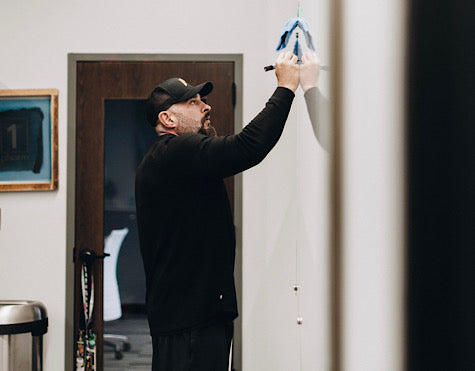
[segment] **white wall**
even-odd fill
[[[343,317],[343,369],[350,371],[403,370],[403,352],[404,236],[404,161],[403,150],[404,124],[405,2],[398,0],[379,1],[375,0],[354,1],[344,0],[343,64],[343,175],[344,179],[343,262],[344,276]]]
[[[244,296],[243,327],[245,331],[243,341],[244,370],[328,370],[329,355],[328,350],[327,250],[328,246],[327,215],[328,187],[328,156],[318,144],[312,131],[302,93],[299,88],[283,137],[261,167],[248,171],[244,178],[248,187],[244,192],[244,245],[243,258]],[[325,65],[329,63],[328,2],[324,0],[302,2],[300,13],[310,24],[315,38],[317,51]],[[269,7],[267,15],[268,27],[267,53],[269,61],[274,57],[280,31],[285,22],[297,14],[297,1],[290,1],[278,6]],[[322,72],[320,78],[321,90],[328,95],[328,73]],[[293,287],[296,282],[300,287],[296,297]],[[303,317],[303,325],[297,325],[297,317]],[[301,42],[305,45],[301,32]],[[262,187],[263,193],[257,190]]]
[[[54,192],[24,192],[1,193],[2,223],[0,233],[0,299],[34,299],[42,301],[47,307],[50,321],[49,330],[45,338],[45,370],[62,370],[65,364],[64,343],[72,339],[65,339],[65,307],[66,291],[71,289],[65,285],[66,269],[73,264],[66,260],[67,150],[67,53],[240,53],[244,54],[243,116],[246,123],[260,110],[275,87],[274,73],[263,74],[263,66],[274,62],[279,30],[285,21],[296,14],[296,3],[285,1],[229,1],[207,0],[196,2],[182,0],[166,1],[137,0],[132,3],[122,3],[110,0],[96,1],[29,0],[25,1],[5,0],[0,3],[0,89],[40,88],[59,88],[59,190]],[[297,224],[295,220],[301,200],[294,176],[300,170],[295,165],[300,155],[295,147],[299,134],[295,121],[291,119],[277,151],[261,165],[244,176],[243,226],[244,234],[244,296],[243,300],[244,364],[246,370],[271,369],[262,363],[262,359],[295,360],[298,354],[291,336],[288,341],[293,343],[287,353],[279,354],[279,347],[262,352],[271,331],[282,339],[287,339],[287,329],[296,336],[295,313],[291,309],[296,302],[288,281],[280,282],[280,268],[292,270],[286,263],[294,253],[295,229]],[[289,315],[285,319],[278,311],[266,324],[259,321],[269,314],[267,308],[287,308]],[[288,293],[283,302],[270,295],[261,295],[284,287]],[[274,250],[279,251],[270,272],[262,269]],[[277,196],[281,202],[274,202]]]

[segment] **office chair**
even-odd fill
[[[120,250],[123,242],[128,232],[128,228],[112,230],[111,234],[105,238],[104,252],[111,255],[105,258],[104,263],[103,275],[104,279],[103,300],[103,321],[110,321],[119,319],[122,315],[121,303],[117,278],[117,263]],[[122,359],[122,352],[130,350],[130,344],[127,336],[115,334],[104,334],[103,338],[104,342],[104,346],[109,346],[114,348],[115,356],[116,359]]]

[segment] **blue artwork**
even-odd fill
[[[42,183],[51,181],[51,129],[50,124],[51,120],[50,103],[50,97],[37,97],[31,98],[24,97],[20,98],[0,98],[0,182],[4,184],[13,183]]]

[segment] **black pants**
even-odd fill
[[[229,355],[231,340],[233,336],[233,322],[215,322],[205,327],[178,334],[170,335],[166,335],[152,336],[153,352],[152,371],[227,371],[228,367]]]

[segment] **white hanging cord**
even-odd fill
[[[300,259],[301,251],[300,244],[302,220],[302,214],[299,210],[301,206],[301,188],[299,184],[297,184],[298,189],[297,194],[297,213],[296,218],[297,222],[296,229],[295,258],[295,283],[293,289],[294,289],[296,304],[296,319],[298,342],[298,351],[299,365],[297,369],[301,371],[303,367],[302,346],[302,338],[303,322],[300,299],[301,283],[301,268]],[[297,125],[296,146],[297,150],[299,151],[301,147],[301,126]],[[299,165],[297,169],[296,179],[302,179],[302,167]],[[298,123],[303,118],[299,109],[296,119]],[[300,0],[298,0],[299,8],[300,6]],[[300,158],[300,152],[297,157]],[[298,164],[301,164],[300,160]]]

